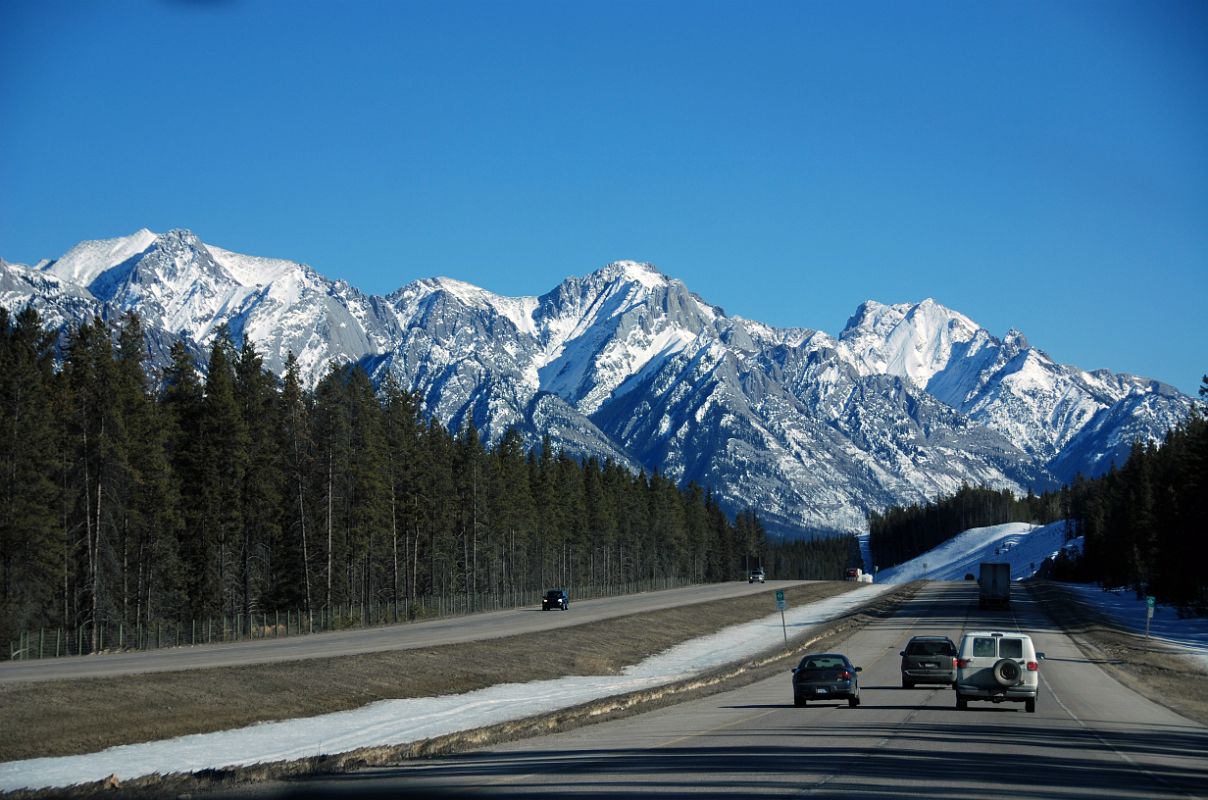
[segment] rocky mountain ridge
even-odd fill
[[[81,243],[60,258],[30,267],[0,262],[0,304],[13,310],[32,303],[49,325],[64,327],[96,314],[113,320],[129,309],[139,313],[158,358],[176,336],[203,352],[220,324],[254,343],[277,374],[292,350],[309,384],[317,383],[331,363],[360,362],[377,382],[389,374],[423,396],[426,412],[453,426],[469,417],[490,442],[516,426],[534,446],[545,435],[576,456],[606,458],[710,487],[729,510],[756,507],[774,530],[786,533],[863,530],[866,510],[932,498],[968,482],[1026,492],[1121,463],[1134,438],[1157,438],[1187,416],[1191,400],[1168,386],[1138,377],[1058,365],[1016,330],[1000,340],[963,315],[929,300],[913,304],[863,303],[837,337],[806,328],[780,329],[726,314],[648,264],[618,261],[584,277],[570,277],[541,297],[507,298],[449,277],[417,280],[384,297],[372,296],[296,262],[247,256],[208,245],[186,230],[157,234],[143,230],[128,237]]]

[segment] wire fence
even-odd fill
[[[165,620],[143,625],[129,625],[120,621],[102,620],[95,628],[96,640],[94,647],[94,626],[89,622],[72,629],[44,628],[23,632],[9,646],[6,660],[26,660],[204,645],[299,636],[337,630],[350,630],[462,616],[469,614],[536,606],[540,608],[543,590],[527,590],[512,592],[487,592],[470,595],[465,593],[419,596],[412,603],[350,604],[313,609],[286,609],[245,615],[238,613],[185,622]],[[684,578],[667,577],[605,586],[566,586],[572,606],[576,601],[685,587],[694,583]]]

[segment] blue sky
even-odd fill
[[[25,263],[59,255],[79,240],[182,227],[227,250],[305,261],[368,292],[386,293],[417,278],[446,274],[509,295],[544,293],[569,274],[585,274],[617,258],[649,261],[727,311],[777,325],[813,327],[836,335],[861,301],[910,302],[932,297],[1001,335],[1014,326],[1060,362],[1148,375],[1195,393],[1208,358],[1208,2],[892,2],[886,3],[618,2],[249,2],[245,0],[3,0],[0,4],[0,258]]]

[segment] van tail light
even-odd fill
[[[1038,662],[1034,661],[1029,661],[1026,666],[1028,671],[1032,671],[1033,672],[1038,671]]]
[[[971,667],[972,659],[960,659],[956,659],[956,664],[958,668],[966,668]]]

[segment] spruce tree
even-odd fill
[[[165,444],[173,495],[179,500],[179,517],[175,531],[177,541],[175,549],[179,557],[183,590],[187,607],[185,619],[197,621],[214,612],[217,605],[206,600],[217,595],[216,589],[211,585],[209,568],[211,543],[205,534],[207,509],[204,501],[203,389],[193,357],[179,339],[170,349],[171,362],[163,374],[159,406],[165,430]]]
[[[53,338],[44,330],[37,312],[28,306],[13,321],[5,308],[0,308],[0,515],[0,644],[5,644],[23,631],[56,622],[56,589],[65,553],[56,511],[58,491],[55,480],[60,441],[56,432],[55,397],[57,386],[53,372]]]
[[[198,491],[203,512],[200,529],[192,534],[204,540],[205,562],[194,566],[203,570],[206,576],[203,588],[202,607],[209,613],[220,613],[234,620],[241,613],[244,591],[240,559],[244,530],[242,492],[248,475],[250,440],[247,425],[235,391],[235,349],[225,325],[217,333],[211,347],[206,377],[200,427],[202,458]]]
[[[318,527],[313,515],[312,493],[307,490],[314,468],[314,447],[311,435],[311,397],[301,387],[297,357],[290,351],[287,356],[282,388],[278,397],[279,409],[276,415],[280,429],[279,439],[286,470],[281,513],[281,534],[276,543],[272,595],[278,608],[301,607],[307,612],[309,628],[313,628],[314,599],[312,573],[314,568],[312,557],[316,550],[313,538]]]
[[[150,630],[153,620],[178,619],[184,614],[185,588],[177,546],[180,521],[178,487],[172,479],[167,450],[167,431],[162,410],[156,400],[147,372],[148,355],[141,323],[136,315],[129,313],[123,317],[118,344],[114,390],[126,434],[130,480],[121,499],[125,512],[121,526],[122,556],[122,619],[136,629]]]
[[[250,628],[255,614],[266,611],[273,600],[273,589],[278,583],[276,573],[287,565],[275,563],[274,557],[281,549],[281,505],[286,483],[286,473],[279,433],[281,424],[277,417],[280,407],[276,393],[277,378],[264,368],[262,359],[250,342],[245,340],[239,352],[235,368],[235,396],[247,434],[246,447],[246,477],[240,488],[242,534],[238,562],[241,575],[242,607],[245,623]]]

